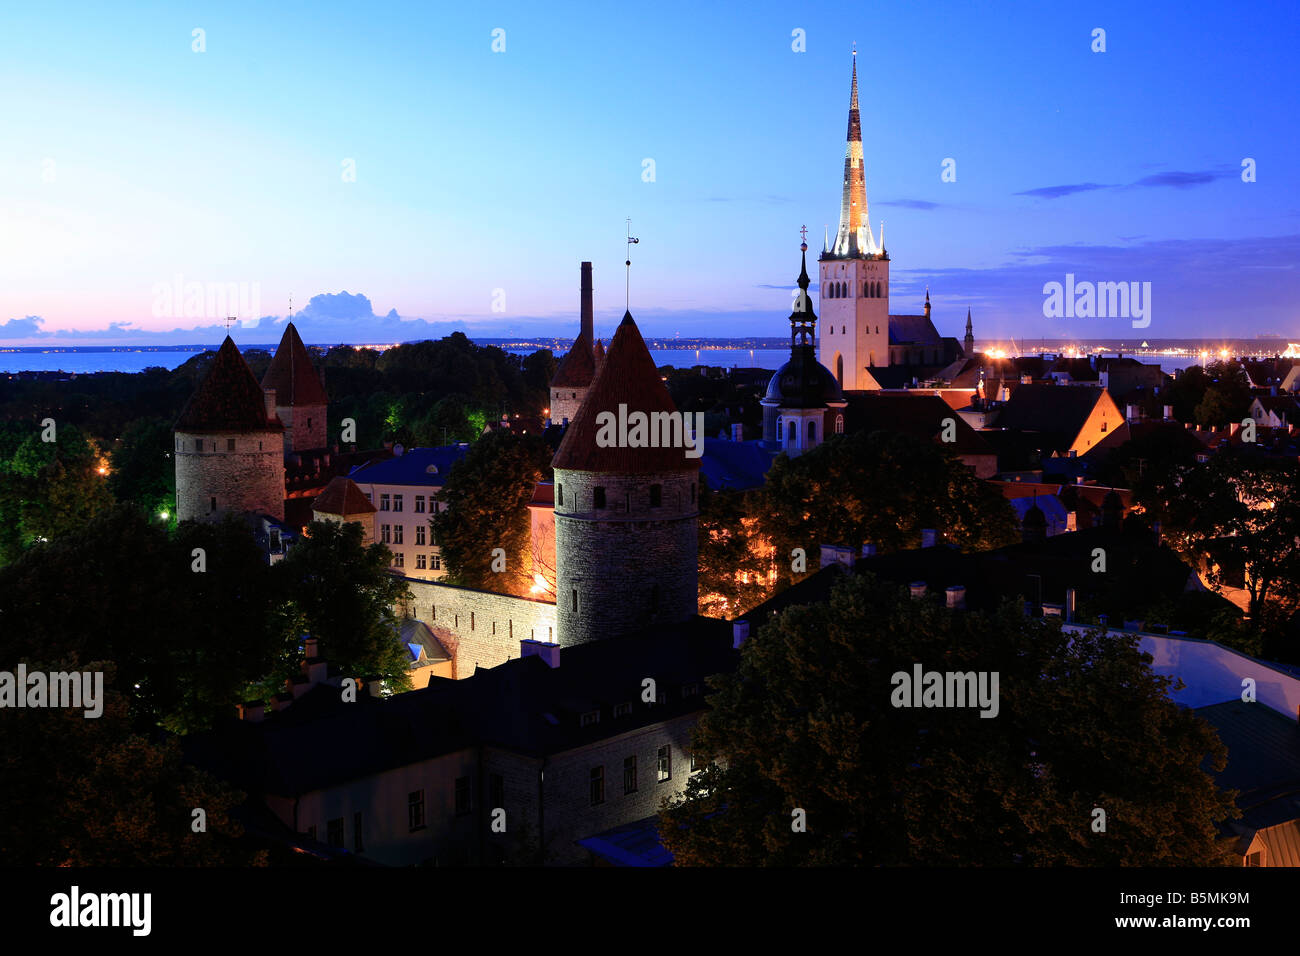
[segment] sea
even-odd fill
[[[1227,357],[1300,356],[1300,346],[1283,339],[1222,339],[1125,341],[1103,340],[1076,342],[1037,342],[1017,348],[1011,342],[997,347],[1006,354],[1129,355],[1149,363],[1158,363],[1167,373]],[[175,368],[212,346],[62,346],[0,347],[0,374],[36,371],[87,374],[102,372],[136,373],[150,367]],[[777,369],[790,357],[788,348],[738,348],[727,340],[718,340],[702,348],[651,348],[655,364],[686,368],[698,365],[708,366]],[[532,354],[535,348],[509,346],[505,350],[520,355]],[[260,345],[247,347],[272,351],[274,346]],[[981,342],[976,345],[981,351],[993,347]],[[567,345],[561,345],[557,354],[562,354]]]

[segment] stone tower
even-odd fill
[[[595,377],[597,358],[594,339],[594,318],[591,262],[581,262],[581,306],[580,331],[570,350],[561,362],[551,383],[550,415],[552,422],[561,423],[573,420]]]
[[[326,424],[328,400],[320,378],[294,325],[290,321],[262,382],[263,390],[273,390],[276,396],[275,411],[284,426],[284,449],[286,453],[326,447]]]
[[[968,312],[963,343],[964,353],[964,357],[968,359],[973,358],[975,354],[975,342],[970,309],[968,307]]]
[[[259,512],[283,521],[285,489],[284,464],[284,428],[275,413],[275,392],[264,392],[230,336],[226,336],[208,372],[175,423],[175,468],[177,491],[177,513],[179,520],[216,520],[227,513]]]
[[[559,644],[572,644],[625,635],[656,623],[673,624],[697,613],[698,548],[697,543],[699,459],[687,457],[685,447],[629,447],[631,442],[606,444],[597,416],[606,411],[633,423],[633,412],[676,414],[676,409],[631,314],[626,313],[612,340],[596,380],[565,434],[553,460],[557,559],[557,627]],[[630,424],[626,437],[635,435]]]
[[[801,247],[801,272],[797,281],[800,291],[791,314],[791,358],[772,376],[766,395],[761,401],[763,408],[763,439],[768,442],[779,442],[782,450],[792,457],[814,448],[824,440],[826,431],[835,430],[837,420],[842,429],[843,420],[841,410],[846,406],[835,376],[818,361],[813,343],[817,318],[807,291],[811,283],[806,268],[806,242]]]
[[[827,244],[820,258],[819,302],[822,313],[820,364],[831,369],[841,387],[849,391],[868,388],[865,368],[889,366],[889,259],[883,244],[883,223],[878,244],[869,225],[859,108],[855,50],[854,56],[840,219],[835,241]]]

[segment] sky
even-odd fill
[[[647,336],[785,336],[804,224],[813,258],[838,219],[853,45],[856,41],[870,221],[891,255],[891,312],[918,313],[928,285],[940,334],[961,336],[968,307],[979,339],[1134,335],[1131,319],[1045,315],[1045,282],[1150,282],[1149,338],[1273,334],[1300,340],[1300,65],[1300,10],[1295,3],[945,3],[314,3],[5,4],[0,25],[0,345],[217,342],[231,314],[237,343],[276,342],[292,302],[306,341],[376,343],[437,337],[459,328],[476,337],[574,335],[577,327],[579,262],[594,262],[597,333],[608,337],[624,312],[627,218],[634,236],[629,305]]]

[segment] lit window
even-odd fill
[[[417,513],[425,513],[425,497],[422,495],[417,495],[414,499],[414,511]]]
[[[671,779],[671,746],[663,746],[658,749],[657,764],[657,775],[659,783]]]

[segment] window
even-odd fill
[[[441,570],[441,558],[440,553],[436,552],[430,555],[430,568],[433,570]]]
[[[383,524],[381,527],[381,539],[382,543],[387,544],[391,543],[391,525],[387,524]]]
[[[271,529],[269,532],[269,538],[270,550],[274,552],[280,551],[281,547],[281,532],[277,529]]]
[[[404,568],[404,555],[401,551],[393,554],[392,566],[396,568]]]
[[[199,453],[203,451],[203,439],[196,439],[195,444],[195,451]]]
[[[557,505],[563,506],[563,490],[562,485],[557,483],[556,488],[556,497]]]
[[[657,764],[657,778],[659,782],[668,781],[671,777],[671,746],[663,746],[658,749]]]
[[[1249,867],[1262,867],[1262,852],[1257,851],[1246,856],[1244,862],[1244,866]]]
[[[418,525],[415,530],[415,546],[424,546],[426,543],[426,526],[422,525]]]
[[[227,438],[227,451],[231,452],[235,451],[236,441],[234,438]]]
[[[650,487],[650,507],[654,508],[662,506],[662,486],[658,484],[652,484]]]
[[[327,842],[329,846],[339,848],[344,848],[344,818],[337,818],[328,821],[327,826]]]
[[[580,726],[585,727],[599,723],[600,717],[599,709],[583,713],[580,718]]]
[[[796,427],[794,421],[789,421],[787,427],[787,441],[792,444],[796,438]]]
[[[353,817],[354,837],[354,851],[358,853],[364,852],[363,832],[362,821],[362,813],[359,811],[354,813]]]
[[[380,494],[380,511],[390,511],[390,494]]]
[[[403,494],[395,494],[393,497],[393,512],[403,512]]]
[[[403,540],[404,530],[402,525],[393,525],[393,543],[398,545],[403,544]]]
[[[843,415],[837,415],[835,422],[835,434],[843,434],[844,430],[844,420]]]
[[[427,570],[427,557],[423,554],[418,554],[416,557],[416,570]]]
[[[490,804],[493,809],[505,807],[504,778],[502,774],[489,774],[489,794]]]
[[[810,445],[816,442],[817,438],[816,431],[816,423],[813,421],[808,421],[808,441]]]
[[[631,702],[626,702],[615,705],[613,716],[617,718],[625,716],[630,716],[632,711],[632,706]]]
[[[471,631],[475,631],[475,626],[476,612],[471,611],[470,620],[470,625]]]
[[[210,499],[210,511],[214,513],[217,509],[217,499],[214,495]]]
[[[425,791],[421,789],[408,794],[408,826],[410,831],[415,831],[425,827]]]
[[[414,511],[417,513],[425,513],[425,496],[421,495],[417,495],[414,499]]]
[[[596,487],[593,492],[593,508],[598,509],[602,509],[606,508],[606,493],[604,487]]]
[[[604,770],[603,766],[595,767],[590,770],[590,801],[593,806],[604,803]]]
[[[700,685],[698,682],[694,682],[683,685],[681,691],[681,695],[683,698],[697,696],[700,694]]]
[[[575,587],[572,591],[572,609],[575,613],[578,609],[578,592]]]
[[[634,755],[625,758],[623,768],[623,786],[625,795],[633,793],[637,791],[637,757]]]
[[[457,816],[465,816],[472,812],[470,781],[468,776],[456,778],[455,785],[455,812]]]

